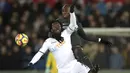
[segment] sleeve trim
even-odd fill
[[[69,27],[68,28],[72,31],[74,30]]]
[[[44,52],[40,51],[39,52],[44,54]]]

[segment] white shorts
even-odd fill
[[[89,67],[84,65],[79,62],[78,63],[75,59],[75,61],[73,61],[69,64],[68,68],[66,68],[58,69],[58,73],[88,73],[90,69]]]

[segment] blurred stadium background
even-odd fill
[[[48,27],[46,26],[50,23],[49,22],[61,16],[61,9],[64,4],[71,4],[73,0],[0,0],[0,73],[43,73],[46,68],[46,64],[48,56],[47,52],[40,61],[35,65],[33,70],[27,71],[23,69],[29,62],[41,46],[47,36],[48,31]],[[76,5],[76,12],[79,23],[80,21],[85,31],[89,36],[96,37],[96,36],[104,38],[110,41],[115,45],[113,46],[108,46],[88,41],[83,41],[84,51],[90,58],[92,62],[99,64],[102,70],[98,73],[130,73],[130,20],[130,0],[78,0],[77,4]],[[29,37],[29,42],[27,46],[25,47],[20,47],[16,45],[14,39],[17,34],[18,33],[22,33],[22,32],[27,34]]]

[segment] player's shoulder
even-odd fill
[[[57,41],[53,38],[49,38],[45,40],[45,42],[50,43],[52,43],[53,41],[53,43]]]
[[[55,20],[57,20],[63,23],[63,22],[67,21],[61,16],[60,17]]]
[[[60,20],[58,21],[63,20],[63,18],[62,16],[58,18],[55,20]]]
[[[50,42],[52,39],[53,38],[48,38],[44,41],[46,42]]]

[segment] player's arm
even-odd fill
[[[76,22],[76,18],[74,10],[74,6],[73,4],[70,8],[70,23],[66,30],[68,33],[72,34],[78,27],[77,23]]]
[[[78,26],[78,30],[77,31],[79,35],[79,36],[85,40],[90,41],[102,43],[107,45],[112,43],[104,39],[97,37],[95,37],[87,36],[84,31],[82,26],[79,22]]]
[[[80,37],[83,38],[83,39],[88,41],[99,42],[99,38],[95,38],[87,36],[83,29],[82,25],[79,23],[78,24],[78,30],[77,31]]]
[[[42,56],[43,54],[44,56],[44,54],[47,50],[49,48],[49,44],[47,40],[43,43],[43,44],[39,51],[37,52],[30,62],[28,66],[30,66],[36,63]]]

